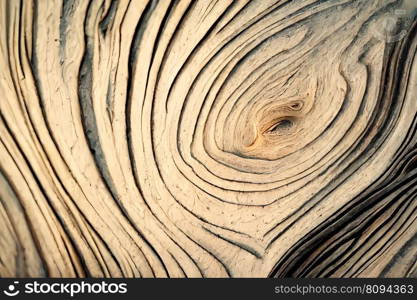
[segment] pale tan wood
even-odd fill
[[[416,20],[417,4],[416,0],[248,1],[46,0],[0,0],[0,276],[61,277],[262,277],[270,276],[349,277],[416,277],[416,237],[417,107]]]

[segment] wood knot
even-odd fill
[[[294,117],[284,117],[279,119],[272,122],[272,125],[262,132],[263,135],[273,135],[288,134],[294,126],[294,124],[295,126]]]

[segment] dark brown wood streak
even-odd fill
[[[0,277],[417,277],[417,0],[223,0],[217,1],[169,0],[0,0]]]

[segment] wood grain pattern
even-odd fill
[[[417,0],[240,0],[197,1],[97,0],[0,0],[0,277],[64,277],[417,277]]]

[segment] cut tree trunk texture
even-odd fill
[[[410,277],[417,277],[417,0],[240,0],[167,1],[127,0],[0,0],[0,277]]]

